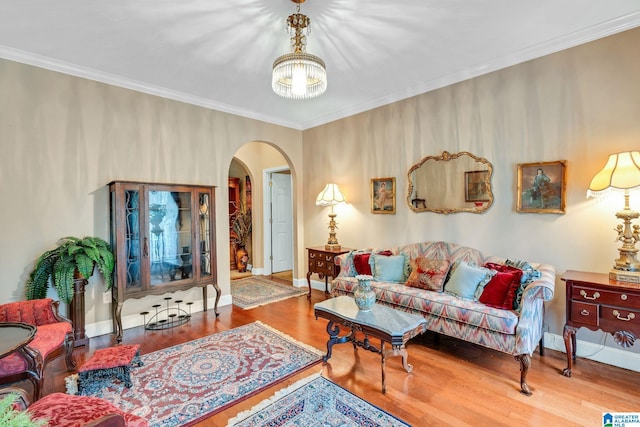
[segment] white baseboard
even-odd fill
[[[581,340],[577,340],[576,347],[576,356],[592,360],[633,371],[640,372],[640,354],[604,345]],[[545,332],[544,337],[544,347],[566,353],[563,337],[559,335]]]
[[[585,358],[629,370],[640,372],[640,354],[604,345],[581,340],[577,340],[577,357]],[[113,333],[112,320],[86,324],[86,333],[88,337],[93,337]],[[566,353],[563,337],[557,334],[545,332],[544,343],[546,348]],[[122,317],[123,329],[127,329],[143,325],[144,321],[143,316],[136,313]],[[220,296],[219,307],[232,304],[231,294]],[[311,280],[311,285],[313,289],[324,291],[325,287],[324,281]],[[293,279],[293,285],[300,288],[308,286],[306,278]],[[202,301],[195,301],[191,308],[193,313],[203,311]],[[208,305],[211,309],[215,302],[215,298],[209,298]]]
[[[86,326],[86,334],[89,338],[113,333],[113,326],[111,320],[107,320],[88,324]],[[123,330],[144,325],[144,317],[139,314],[133,314],[122,317]],[[233,302],[230,294],[221,296],[218,307],[229,305]],[[194,301],[194,303],[191,307],[191,313],[202,312],[203,310],[203,306],[202,301]],[[213,309],[215,302],[215,298],[208,298],[208,308]],[[150,315],[146,315],[146,320],[148,321]]]

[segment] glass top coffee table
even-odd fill
[[[412,367],[407,361],[408,356],[405,345],[408,340],[426,331],[427,327],[426,320],[420,316],[404,312],[379,304],[375,304],[370,311],[360,311],[356,305],[353,298],[346,296],[340,296],[314,304],[315,317],[329,320],[327,331],[330,337],[327,343],[327,354],[322,358],[325,363],[331,358],[333,344],[351,342],[356,350],[358,346],[381,355],[382,381],[382,393],[386,393],[385,372],[385,360],[388,355],[401,356],[404,369],[408,372],[412,372]],[[376,338],[380,340],[380,349],[371,344],[370,338]],[[350,330],[346,335],[340,336],[340,325]],[[390,343],[391,349],[385,349],[385,343]],[[358,332],[365,336],[360,340],[357,336]]]

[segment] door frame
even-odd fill
[[[272,275],[272,262],[271,258],[272,252],[272,228],[270,220],[271,218],[271,199],[270,176],[273,173],[287,171],[291,172],[291,168],[287,165],[269,168],[263,170],[263,246],[264,259],[263,261],[263,275]],[[295,242],[293,242],[292,261],[293,268],[295,271]],[[291,197],[293,202],[293,181]],[[294,234],[292,229],[292,231],[292,237]]]

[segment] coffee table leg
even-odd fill
[[[385,371],[386,363],[386,354],[389,352],[385,350],[385,342],[381,340],[381,364],[382,386],[382,393],[385,394],[386,392],[386,369]]]
[[[341,337],[339,336],[340,328],[338,325],[335,325],[333,320],[330,320],[327,325],[327,332],[330,337],[327,343],[327,354],[323,358],[323,362],[327,362],[330,358],[332,354],[332,348],[334,344],[344,343],[350,340],[351,333],[345,336]]]

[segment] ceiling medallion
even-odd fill
[[[287,18],[287,31],[291,38],[291,44],[292,52],[279,57],[273,62],[272,87],[275,93],[285,98],[297,100],[314,98],[324,93],[327,86],[327,80],[325,63],[322,59],[314,55],[306,53],[306,37],[310,32],[310,18],[300,12],[300,4],[306,0],[291,0],[297,4],[296,12]]]

